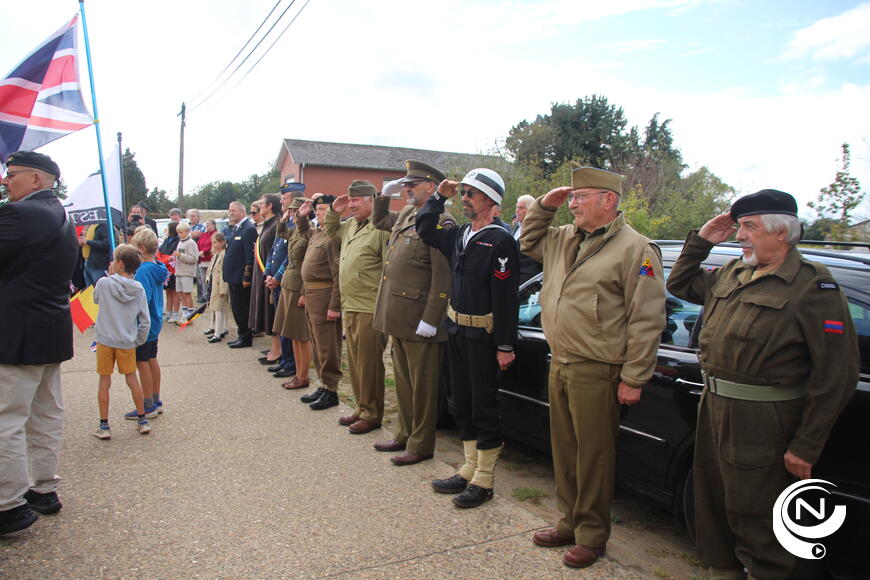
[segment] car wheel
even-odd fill
[[[694,492],[693,482],[694,468],[690,467],[688,470],[682,485],[682,510],[684,523],[691,542],[694,546],[696,540],[695,531],[695,515]]]

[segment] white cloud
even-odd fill
[[[657,48],[667,41],[664,39],[649,39],[645,40],[633,40],[620,42],[594,47],[594,50],[621,53],[631,52],[641,50],[645,50]]]
[[[814,61],[831,61],[865,57],[870,47],[870,3],[864,3],[839,15],[822,19],[807,27],[796,32],[787,46],[782,58],[793,59],[809,57]]]

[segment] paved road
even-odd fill
[[[98,422],[92,331],[76,337],[76,357],[63,366],[66,427],[60,496],[65,506],[57,516],[45,516],[28,530],[0,538],[0,578],[218,578],[443,578],[641,578],[640,571],[606,558],[586,572],[567,569],[560,563],[564,550],[534,548],[530,534],[548,523],[500,495],[480,508],[466,511],[453,508],[449,497],[430,492],[429,479],[451,475],[453,468],[437,459],[398,469],[389,463],[389,454],[375,453],[370,444],[386,436],[384,430],[354,437],[335,421],[348,410],[344,405],[317,413],[298,402],[298,393],[287,392],[255,361],[256,350],[206,344],[200,321],[189,329],[167,328],[159,340],[166,413],[154,421],[151,435],[138,435],[134,422],[120,418],[131,406],[128,389],[119,375],[114,376],[110,420],[114,439],[102,442],[91,435]]]

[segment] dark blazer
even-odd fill
[[[106,270],[108,266],[109,260],[110,245],[107,233],[108,229],[107,223],[100,223],[97,226],[93,239],[86,242],[91,249],[88,257],[86,261],[88,267],[95,269]],[[120,240],[116,230],[116,243]]]
[[[542,271],[543,267],[541,263],[522,253],[520,253],[519,260],[520,269],[519,280],[519,285],[521,285]],[[517,232],[518,225],[514,225],[511,229],[512,236]]]
[[[230,284],[240,284],[244,281],[251,282],[254,255],[253,251],[258,235],[255,225],[249,218],[245,218],[240,226],[230,228],[230,235],[226,237],[228,243],[225,255],[223,275],[224,281]]]
[[[6,204],[0,207],[0,317],[4,329],[0,336],[0,364],[21,365],[55,364],[73,357],[72,321],[70,314],[70,281],[79,253],[75,232],[56,196],[49,190],[43,190],[22,201]]]

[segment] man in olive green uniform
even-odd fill
[[[440,171],[420,161],[408,160],[406,164],[407,174],[401,181],[402,190],[407,196],[408,205],[398,212],[389,212],[390,196],[380,195],[375,198],[372,218],[377,228],[391,232],[374,315],[374,328],[392,337],[392,358],[399,409],[398,430],[391,441],[375,443],[375,449],[386,452],[405,451],[390,460],[397,466],[411,465],[434,456],[441,346],[446,339],[446,329],[441,325],[446,312],[451,276],[447,259],[438,249],[426,245],[416,232],[416,215],[445,177]],[[439,220],[440,228],[453,227],[456,222],[444,211]]]
[[[389,233],[376,228],[370,219],[374,197],[378,190],[366,180],[354,180],[350,186],[347,194],[340,196],[333,202],[324,219],[324,229],[334,239],[341,243],[339,276],[350,376],[357,409],[354,414],[340,419],[340,423],[348,426],[351,434],[362,434],[381,427],[384,407],[384,374],[383,353],[388,337],[371,326]],[[341,223],[341,215],[348,207],[352,218]]]
[[[795,246],[801,236],[796,203],[791,195],[777,190],[765,190],[737,199],[729,212],[713,218],[698,231],[690,232],[682,253],[671,272],[667,287],[674,295],[705,306],[700,341],[700,356],[705,386],[699,409],[694,465],[697,546],[700,557],[713,567],[714,578],[743,578],[745,566],[751,578],[777,579],[790,577],[796,566],[796,558],[779,545],[773,533],[772,510],[778,495],[796,479],[809,479],[837,417],[854,391],[858,377],[858,346],[845,296],[824,265],[804,260]],[[725,241],[735,233],[744,255],[713,271],[700,266],[714,245]]]
[[[613,494],[616,445],[620,404],[633,405],[640,400],[642,386],[652,377],[661,333],[665,326],[665,296],[659,248],[628,225],[618,209],[624,177],[601,169],[582,167],[572,170],[572,186],[556,188],[535,201],[528,210],[520,239],[521,251],[544,265],[544,284],[540,298],[543,329],[552,352],[549,386],[551,435],[556,481],[557,506],[563,516],[555,528],[540,530],[533,537],[534,544],[547,547],[577,544],[565,554],[564,563],[571,567],[588,567],[604,554],[610,531],[610,506]],[[567,200],[575,224],[558,227],[550,226],[556,211]]]

